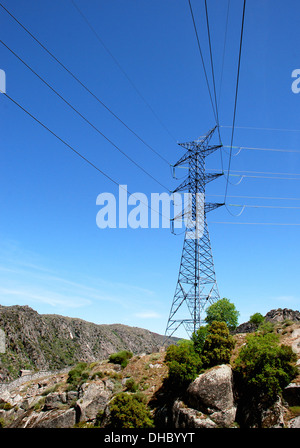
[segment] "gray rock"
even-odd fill
[[[66,399],[67,403],[70,403],[76,401],[78,399],[78,395],[77,391],[69,391],[67,392],[66,393]]]
[[[217,428],[217,424],[208,417],[202,413],[194,409],[188,408],[182,401],[178,400],[174,403],[172,411],[173,415],[173,423],[174,427],[178,429],[178,428],[182,429],[187,428],[187,429],[192,428]]]
[[[190,407],[203,413],[209,415],[210,419],[214,420],[218,426],[229,426],[235,421],[236,411],[236,406],[234,402],[233,387],[233,379],[232,370],[229,365],[221,365],[213,368],[200,375],[195,381],[190,384],[187,390],[186,404]]]
[[[61,408],[60,407],[64,404],[66,404],[67,400],[66,399],[66,393],[62,393],[54,392],[49,394],[48,394],[45,399],[44,411]]]
[[[300,416],[296,417],[294,419],[290,420],[289,425],[290,428],[300,428]]]
[[[282,428],[285,426],[284,419],[284,415],[286,410],[283,406],[280,398],[278,398],[278,399],[270,408],[266,409],[262,409],[261,414],[261,427],[264,428]]]
[[[76,410],[79,415],[79,421],[92,421],[96,419],[96,416],[99,410],[104,410],[112,394],[111,391],[105,390],[103,381],[102,383],[97,383],[85,384],[83,389],[81,398],[77,401],[76,406]]]
[[[265,315],[265,319],[273,323],[280,322],[287,320],[298,322],[300,321],[300,312],[296,310],[297,311],[285,308],[284,309],[278,308],[280,309],[275,309],[270,311]]]
[[[187,389],[187,397],[186,401],[187,405],[210,416],[218,424],[222,426],[227,426],[234,422],[235,417],[236,407],[234,402],[232,370],[229,365],[221,365],[215,367],[200,375]]]
[[[50,411],[50,413],[39,421],[36,425],[32,426],[38,428],[70,428],[74,426],[76,422],[76,415],[75,410],[72,408],[67,410],[56,410]]]
[[[74,408],[66,410],[59,410],[57,409],[44,412],[32,412],[22,418],[22,420],[18,422],[18,425],[14,427],[25,428],[70,428],[74,426],[76,422],[76,414]]]

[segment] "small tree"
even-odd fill
[[[207,308],[206,316],[205,320],[209,325],[214,321],[225,322],[227,326],[230,331],[234,330],[237,326],[239,313],[236,309],[234,304],[230,302],[227,298],[223,298],[214,303]]]
[[[207,334],[201,355],[201,358],[205,367],[212,367],[216,365],[229,363],[232,351],[234,347],[234,342],[233,338],[230,334],[227,326],[225,322],[213,321],[207,330]]]
[[[131,394],[123,392],[114,397],[111,403],[110,408],[110,426],[114,428],[153,428],[153,421],[151,417],[150,411],[147,406],[143,401],[138,394]]]
[[[251,316],[250,317],[250,323],[252,323],[257,326],[263,323],[265,318],[264,317],[261,313],[256,313]]]
[[[202,363],[199,356],[195,351],[192,342],[188,341],[177,345],[172,345],[168,347],[166,354],[165,360],[167,364],[169,369],[168,380],[169,384],[177,388],[182,388],[186,387],[189,383],[193,381],[201,371]]]
[[[279,337],[274,333],[268,333],[262,334],[249,335],[247,338],[247,344],[241,349],[238,357],[235,362],[235,370],[241,382],[241,388],[245,394],[252,397],[257,400],[263,400],[266,402],[272,402],[292,380],[297,374],[297,368],[292,364],[297,359],[290,346],[279,345]]]

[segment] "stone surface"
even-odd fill
[[[66,393],[60,393],[54,392],[49,394],[45,397],[45,401],[44,410],[59,409],[64,403],[65,405],[67,401],[66,398]]]
[[[196,380],[189,385],[185,402],[190,407],[210,416],[219,426],[229,426],[234,422],[236,413],[236,407],[234,402],[233,387],[233,379],[232,370],[229,365],[221,365],[213,368],[200,375]]]
[[[290,419],[289,426],[291,428],[300,428],[300,416],[299,416],[295,418],[291,420]]]
[[[280,309],[275,309],[270,311],[265,315],[265,319],[273,323],[280,322],[287,320],[291,321],[298,322],[300,321],[300,312],[296,310],[297,311],[285,308],[284,309],[278,308]]]
[[[174,403],[172,412],[173,414],[173,424],[176,429],[203,428],[217,428],[217,424],[208,417],[202,413],[194,409],[187,407],[182,401],[178,400]]]
[[[105,383],[102,382],[98,383],[84,384],[84,387],[81,393],[81,398],[77,400],[76,405],[76,411],[79,416],[79,421],[91,421],[95,420],[97,414],[100,410],[104,410],[109,400],[112,395],[111,391],[105,389],[104,384]]]

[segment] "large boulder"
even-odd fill
[[[227,427],[231,425],[235,421],[236,411],[236,406],[234,401],[233,386],[233,375],[231,367],[228,365],[223,364],[212,368],[202,374],[193,382],[188,387],[185,401],[187,406],[197,410],[204,414],[208,415],[210,419],[214,421],[218,426]]]
[[[77,417],[79,421],[95,421],[98,411],[104,410],[108,402],[112,395],[111,391],[106,389],[104,384],[102,381],[98,383],[84,383],[81,393],[81,397],[76,401],[76,407]]]
[[[39,413],[38,415],[40,418],[29,427],[36,428],[71,428],[75,425],[76,421],[76,414],[74,408],[71,408],[67,410],[52,410],[48,412]]]

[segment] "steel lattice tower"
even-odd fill
[[[209,234],[206,218],[206,213],[225,204],[205,202],[205,190],[206,184],[223,175],[223,173],[205,173],[205,158],[223,145],[210,146],[209,144],[216,127],[195,141],[178,144],[187,150],[174,166],[174,170],[177,166],[184,166],[188,168],[188,176],[173,192],[188,192],[189,201],[181,216],[174,217],[173,221],[179,218],[185,220],[186,228],[178,279],[166,330],[166,337],[171,337],[182,324],[189,336],[199,328],[203,320],[203,313],[206,307],[219,299],[219,295],[214,266]]]

